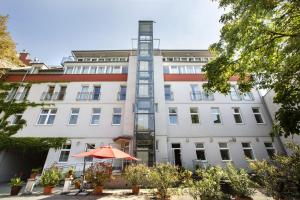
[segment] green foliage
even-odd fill
[[[149,169],[146,165],[142,164],[133,164],[128,166],[127,166],[124,173],[124,177],[130,184],[134,186],[135,185],[143,185],[141,184],[145,183],[145,178],[149,173]]]
[[[88,182],[92,183],[93,187],[99,186],[103,186],[105,182],[106,182],[111,178],[112,168],[111,164],[101,163],[95,163],[88,168],[85,173],[85,178]]]
[[[276,198],[288,199],[300,196],[299,192],[300,184],[299,182],[300,178],[300,146],[292,143],[288,143],[287,145],[292,152],[292,155],[288,156],[282,155],[275,155],[271,163],[265,160],[259,161],[250,161],[250,167],[257,175],[259,179],[260,183],[262,183],[266,189],[268,194]]]
[[[47,137],[43,138],[33,137],[24,137],[20,138],[16,137],[13,137],[17,132],[26,126],[26,121],[23,119],[18,120],[15,124],[8,124],[8,118],[18,113],[22,113],[29,107],[43,106],[45,104],[38,104],[27,101],[25,96],[24,101],[17,101],[15,100],[7,101],[6,98],[9,92],[13,89],[17,89],[22,84],[14,83],[10,83],[0,82],[0,112],[1,110],[0,119],[0,150],[7,149],[12,149],[35,150],[42,151],[47,150],[50,148],[59,148],[66,142],[67,138],[60,138],[62,137],[55,138],[51,138]],[[30,89],[31,85],[23,83],[22,85],[26,88]]]
[[[44,170],[41,177],[40,181],[41,185],[45,186],[49,186],[53,187],[57,185],[61,179],[62,177],[61,173],[58,167],[54,165],[53,165],[49,168]]]
[[[227,178],[230,182],[231,187],[233,191],[233,195],[235,196],[242,197],[249,197],[254,194],[255,190],[252,188],[250,188],[254,186],[254,183],[251,181],[247,172],[245,169],[237,169],[230,163],[228,163],[227,166],[225,173]]]
[[[9,33],[7,30],[7,24],[8,16],[1,16],[0,14],[0,74],[4,73],[3,68],[14,67],[17,65],[23,65],[20,61],[17,55],[16,46]]]
[[[160,164],[156,164],[153,168],[151,168],[148,178],[149,183],[151,187],[156,188],[157,188],[158,194],[161,199],[166,199],[172,194],[176,194],[174,193],[178,192],[178,188],[173,188],[177,186],[180,179],[180,175],[178,167],[170,164],[158,163]]]
[[[10,185],[11,187],[18,186],[22,186],[23,182],[20,177],[15,177],[11,179],[10,180]]]
[[[218,167],[213,167],[206,169],[200,169],[196,171],[196,174],[201,178],[198,180],[194,180],[189,187],[189,192],[191,196],[195,199],[208,200],[214,199],[215,200],[224,199],[224,195],[221,190],[220,184],[221,180],[225,175],[224,170],[223,172],[222,168],[217,166]]]
[[[230,86],[229,79],[233,76],[239,76],[238,84],[240,92],[246,92],[255,86],[265,89],[272,89],[277,93],[273,101],[281,106],[276,115],[277,125],[277,134],[286,136],[300,133],[300,48],[300,1],[262,0],[253,1],[245,0],[218,0],[220,7],[225,9],[226,13],[222,16],[220,20],[224,25],[221,31],[220,40],[209,47],[215,58],[204,67],[208,81],[205,85],[205,89],[213,92],[217,91],[228,94]]]

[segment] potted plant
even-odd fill
[[[226,175],[229,181],[231,187],[232,193],[235,197],[236,200],[252,200],[251,196],[254,194],[255,190],[252,188],[250,187],[254,186],[254,183],[251,181],[249,176],[245,169],[242,169],[238,170],[230,163],[228,163],[227,166],[226,171]]]
[[[22,187],[23,182],[20,177],[14,177],[16,178],[12,178],[10,181],[11,191],[10,195],[13,196],[18,195]]]
[[[34,168],[31,170],[30,179],[35,179],[37,175],[41,173],[42,169],[40,168]]]
[[[125,168],[124,177],[131,185],[132,187],[132,192],[134,195],[138,195],[139,193],[140,188],[144,181],[146,174],[148,174],[149,170],[147,166],[143,164],[138,164],[136,165],[130,165]]]
[[[112,168],[111,164],[101,163],[97,163],[92,165],[86,170],[85,175],[85,177],[86,181],[90,182],[94,188],[93,194],[99,195],[103,193],[103,189],[104,183],[108,181],[111,177]]]
[[[74,180],[73,181],[75,188],[76,189],[80,189],[81,185],[81,181],[80,178],[77,178]]]
[[[178,167],[170,164],[165,164],[161,163],[159,164],[158,164],[150,170],[149,175],[149,183],[151,187],[156,188],[157,188],[157,198],[166,200],[171,198],[171,194],[175,194],[179,190],[175,187],[177,186],[180,179],[180,175]]]
[[[52,192],[53,188],[58,184],[61,178],[61,174],[60,171],[57,166],[53,165],[49,168],[44,170],[41,177],[40,182],[43,187],[44,185],[44,194],[48,195],[53,193]]]

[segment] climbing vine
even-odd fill
[[[17,114],[22,113],[29,107],[43,106],[45,104],[39,104],[27,101],[26,99],[28,92],[27,92],[25,97],[20,101],[15,99],[13,95],[9,98],[11,91],[16,91],[21,86],[23,86],[25,91],[30,89],[31,84],[23,83],[8,83],[2,81],[0,84],[0,150],[7,149],[18,149],[29,150],[27,149],[42,150],[40,151],[46,150],[50,148],[59,148],[66,142],[66,138],[54,138],[22,137],[15,137],[15,134],[26,126],[26,120],[22,118],[17,118],[13,124],[9,123],[9,119]]]

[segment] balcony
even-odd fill
[[[51,93],[47,92],[43,92],[41,97],[40,100],[43,101],[60,101],[64,100],[65,94],[66,93],[58,92]]]
[[[169,92],[165,93],[165,100],[168,101],[173,101],[174,99],[174,97],[173,92]]]
[[[117,99],[119,101],[127,100],[126,99],[126,93],[124,93],[118,92]]]
[[[202,94],[199,90],[199,92],[191,92],[190,94],[192,102],[193,101],[201,101],[202,99]]]
[[[96,101],[100,100],[101,96],[101,93],[89,92],[78,92],[77,95],[76,100],[79,101]]]
[[[14,100],[17,101],[21,101],[25,100],[26,94],[26,92],[15,92],[17,93],[12,93],[8,94],[8,95],[5,99],[6,103],[7,102]]]

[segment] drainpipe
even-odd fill
[[[265,108],[267,114],[269,118],[272,123],[272,127],[274,124],[273,119],[268,107],[265,101],[265,100],[258,89],[257,89],[260,99],[262,103]],[[287,155],[287,151],[283,143],[281,138],[279,137],[281,136],[275,136],[278,142],[281,147],[281,148],[283,151],[284,155]]]

